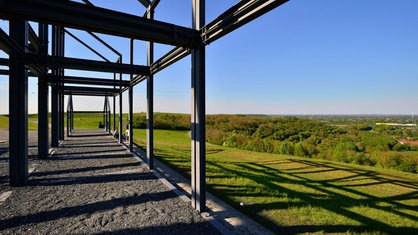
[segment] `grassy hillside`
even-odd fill
[[[301,233],[344,233],[352,234],[356,233],[375,234],[418,234],[418,181],[415,175],[387,170],[376,170],[370,167],[364,167],[340,163],[282,155],[253,152],[220,146],[207,144],[207,182],[209,190],[230,204],[272,230],[278,233],[290,234]],[[155,130],[155,154],[158,158],[176,169],[185,176],[190,176],[190,139],[187,131],[163,130]],[[135,142],[145,147],[145,130],[135,130]],[[244,206],[240,206],[240,202],[244,202]]]

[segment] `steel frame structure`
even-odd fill
[[[0,58],[0,66],[9,66],[9,70],[1,69],[0,74],[9,74],[10,154],[10,185],[15,186],[26,185],[28,180],[28,145],[27,123],[28,75],[38,77],[39,151],[39,159],[48,158],[48,105],[49,87],[51,87],[51,110],[52,114],[51,129],[51,147],[59,146],[59,141],[64,139],[64,96],[68,96],[67,115],[67,136],[74,130],[73,116],[74,112],[72,96],[76,95],[105,97],[103,123],[110,132],[111,109],[108,97],[113,97],[113,129],[116,129],[116,102],[115,97],[119,96],[119,130],[122,131],[122,93],[129,91],[129,120],[132,127],[133,97],[133,87],[146,80],[147,88],[147,144],[146,159],[150,169],[154,169],[153,156],[153,107],[154,103],[153,82],[155,74],[179,60],[191,54],[191,91],[192,97],[191,130],[192,193],[191,198],[192,206],[201,213],[206,210],[205,159],[205,46],[286,2],[288,0],[242,0],[206,25],[205,18],[205,0],[192,0],[192,29],[153,19],[160,0],[138,0],[146,9],[144,16],[137,16],[98,7],[85,0],[81,3],[71,1],[39,0],[0,0],[0,18],[8,20],[10,25],[9,35],[0,28],[0,49],[8,54],[10,58]],[[65,34],[72,37],[101,58],[103,62],[79,58],[65,58]],[[122,64],[122,55],[94,33],[107,34],[131,39],[130,64]],[[117,62],[112,62],[89,45],[84,43],[67,29],[82,29],[119,56]],[[133,51],[134,40],[147,41],[147,65],[134,65],[133,60],[134,56]],[[65,76],[65,69],[96,71],[113,73],[113,79]],[[154,42],[176,46],[171,51],[154,62]],[[48,32],[52,32],[51,54],[48,53]],[[38,22],[38,33],[31,28],[27,21]],[[131,127],[129,147],[132,152],[133,131]],[[122,80],[122,74],[130,74],[130,80]]]

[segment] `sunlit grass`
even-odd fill
[[[373,234],[418,234],[418,182],[416,175],[375,169],[353,165],[303,158],[252,152],[207,144],[207,160],[206,169],[208,189],[228,203],[277,233],[292,234],[304,233]],[[156,157],[176,169],[185,176],[190,177],[190,138],[187,131],[177,131],[155,130],[155,153]],[[135,142],[145,148],[145,130],[135,130]],[[240,202],[244,202],[244,206],[240,206]]]
[[[37,130],[38,128],[38,118],[36,114],[29,114],[28,117],[28,130]],[[0,129],[9,129],[9,117],[5,115],[0,115]]]
[[[8,116],[2,115],[0,115],[0,129],[8,129],[9,127],[9,120]]]

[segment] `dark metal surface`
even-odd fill
[[[202,39],[205,44],[208,44],[214,41],[238,28],[262,15],[275,8],[287,2],[289,0],[242,0],[232,7],[208,24],[201,28],[201,33]]]
[[[58,56],[50,56],[46,57],[38,55],[39,54],[25,53],[25,59],[28,64],[36,64],[41,65],[45,64],[52,68],[60,68],[80,70],[91,71],[109,72],[114,73],[112,72],[127,74],[133,73],[134,74],[138,74],[149,75],[149,67],[147,66],[134,65],[117,63],[100,61],[84,59],[64,57]]]
[[[96,50],[83,41],[73,34],[67,30],[65,30],[65,33],[70,36],[78,42],[84,46],[95,54],[101,58],[105,61],[110,62],[110,60],[109,60]]]
[[[42,46],[40,40],[37,35],[33,28],[32,28],[29,23],[29,43],[30,43],[29,47],[35,52],[39,52],[41,50]]]
[[[84,85],[101,86],[114,86],[114,85],[118,86],[129,87],[130,83],[130,81],[126,80],[117,80],[102,78],[82,77],[68,76],[64,76],[62,77],[54,75],[49,75],[48,77],[48,81],[53,82],[51,81],[55,81],[59,79],[65,84],[80,84]]]
[[[152,70],[147,78],[147,90],[146,95],[147,99],[146,116],[146,123],[147,127],[146,134],[146,156],[149,168],[149,169],[154,170],[154,130],[153,126],[154,120],[154,81],[153,83],[154,77]],[[154,42],[147,42],[147,65],[150,66],[153,64],[154,58]],[[154,12],[152,8],[151,10],[147,12],[147,18],[154,19]],[[158,5],[158,1],[153,1],[153,3],[157,2]]]
[[[191,188],[192,192],[191,199],[191,203],[194,208],[200,212],[206,212],[206,174],[205,170],[206,160],[206,149],[205,145],[206,141],[205,132],[205,45],[202,43],[192,50],[191,96],[192,100],[191,121],[191,137],[192,141],[191,152]],[[193,28],[198,29],[204,25],[205,21],[205,0],[193,0]]]
[[[193,47],[200,39],[199,31],[176,25],[144,18],[124,13],[70,1],[42,0],[33,0],[29,1],[21,0],[4,0],[0,2],[0,15],[9,19],[14,18],[22,18],[27,20],[43,22],[84,30],[129,38],[133,38],[141,40],[150,41],[178,46]]]
[[[15,53],[10,53],[10,66],[9,93],[11,98],[9,100],[9,151],[10,157],[9,168],[10,184],[13,186],[22,186],[27,184],[28,176],[28,78],[27,71],[24,62],[15,57]],[[20,19],[18,20],[12,20],[9,22],[10,26],[10,38],[21,48],[26,48],[28,41],[28,22]]]
[[[49,138],[48,115],[49,109],[49,87],[46,79],[42,79],[38,78],[38,158],[43,159],[47,158],[49,154],[49,150],[48,146]],[[48,52],[48,25],[44,24],[40,24],[38,27],[40,46],[39,54],[46,55]],[[42,67],[44,73],[47,74],[47,66]]]

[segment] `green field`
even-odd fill
[[[398,172],[325,161],[271,154],[258,153],[207,144],[207,184],[210,191],[241,211],[273,231],[286,234],[305,233],[344,233],[353,234],[357,233],[374,234],[418,234],[418,182],[416,175]],[[177,131],[155,130],[155,155],[159,159],[176,169],[185,176],[190,176],[190,139],[187,131]],[[145,148],[145,130],[134,130],[134,141]],[[239,206],[240,202],[244,202],[244,206]]]
[[[28,115],[28,129],[31,130],[37,130],[38,124],[38,119],[36,114],[32,114]],[[4,115],[0,115],[0,129],[8,129],[9,127],[9,120],[8,116]]]
[[[85,113],[81,114],[74,114],[74,129],[84,129],[82,130],[89,129],[97,129],[98,127],[99,122],[102,121],[103,123],[103,118],[102,114],[94,114]],[[28,129],[31,130],[37,130],[38,126],[38,118],[37,114],[29,114],[28,117]],[[0,115],[0,129],[8,129],[9,127],[9,120],[8,116],[4,115]],[[64,126],[66,127],[66,119],[64,120],[65,124]],[[119,115],[116,115],[117,119]],[[49,120],[49,123],[51,123],[51,120]]]

